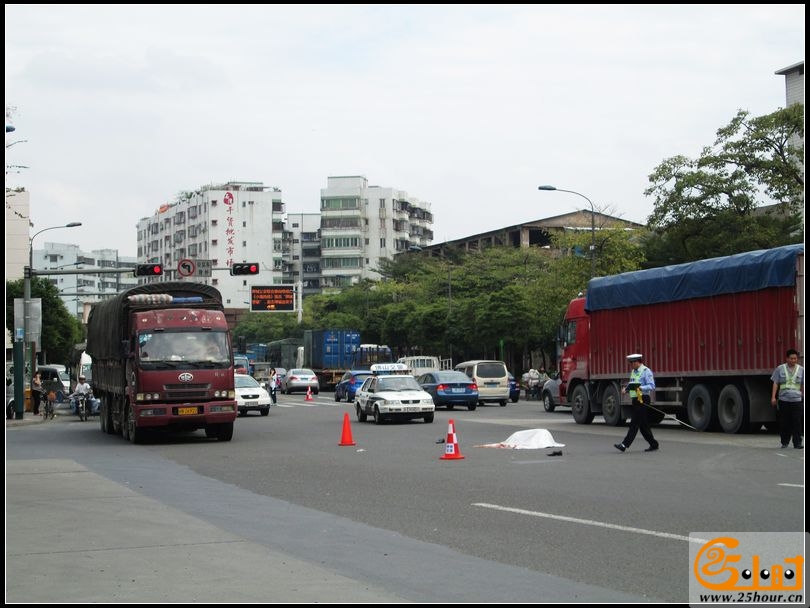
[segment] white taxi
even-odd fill
[[[372,371],[378,373],[366,379],[361,387],[355,392],[355,408],[358,421],[365,422],[368,416],[372,416],[376,424],[382,424],[385,419],[400,419],[404,420],[422,418],[426,424],[434,421],[435,406],[431,395],[422,389],[414,377],[410,375],[404,375],[400,369],[381,369],[373,364]],[[382,364],[388,366],[394,366],[398,364]]]

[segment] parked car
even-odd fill
[[[71,386],[69,376],[64,365],[49,365],[39,365],[37,369],[42,380],[43,387],[47,392],[52,391],[55,393],[61,392],[65,394],[71,393]]]
[[[235,373],[234,376],[236,397],[238,414],[242,416],[246,415],[248,411],[259,411],[262,416],[267,416],[269,413],[269,408],[273,405],[269,393],[261,386],[257,380],[247,374]]]
[[[463,372],[450,370],[443,370],[426,373],[418,377],[417,381],[424,391],[430,394],[436,407],[443,406],[451,410],[457,405],[467,407],[469,411],[475,411],[479,398],[478,385]]]
[[[342,377],[335,387],[335,401],[339,402],[343,399],[350,403],[354,402],[355,395],[358,388],[362,385],[365,380],[373,375],[370,370],[348,370]]]
[[[297,368],[289,370],[281,381],[281,392],[285,394],[290,394],[293,392],[306,392],[309,388],[313,394],[318,394],[320,388],[318,379],[313,370],[306,368]]]
[[[542,388],[542,395],[544,410],[548,412],[553,412],[558,405],[565,405],[561,403],[560,388],[561,380],[557,374],[552,374],[550,379],[545,382]]]
[[[14,383],[7,380],[5,401],[6,399],[6,415],[9,420],[16,418],[16,413],[14,397]]]
[[[355,407],[358,421],[364,422],[370,414],[376,424],[382,424],[385,419],[406,419],[423,418],[425,423],[432,423],[434,419],[435,407],[432,396],[422,389],[414,377],[409,375],[391,374],[392,375],[372,376],[367,378],[355,396]]]
[[[509,398],[512,403],[518,403],[520,396],[520,386],[513,374],[509,373],[508,375],[509,389]]]

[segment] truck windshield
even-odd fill
[[[138,334],[138,358],[142,369],[193,368],[226,368],[230,366],[230,354],[226,332],[186,331],[146,332]]]

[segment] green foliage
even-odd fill
[[[555,337],[568,302],[587,286],[591,268],[589,258],[577,252],[589,252],[591,233],[586,231],[559,237],[552,249],[499,247],[466,253],[455,251],[445,257],[433,257],[427,253],[411,252],[379,264],[384,277],[381,281],[362,281],[337,293],[311,296],[304,300],[303,323],[298,327],[295,315],[256,313],[246,315],[234,331],[234,335],[245,335],[250,342],[301,336],[304,329],[357,329],[361,334],[363,342],[389,344],[401,355],[423,353],[452,358],[455,362],[476,358],[501,358],[501,342],[509,368],[520,374],[537,354],[550,363],[555,363]],[[597,268],[607,274],[637,269],[643,258],[637,236],[606,224],[599,228],[597,244]]]
[[[740,110],[728,125],[718,130],[714,145],[704,148],[697,160],[678,155],[664,160],[649,177],[651,185],[644,193],[655,198],[654,209],[648,220],[653,233],[645,239],[645,249],[651,265],[679,263],[804,241],[801,212],[804,201],[804,105],[797,104],[765,116],[751,118],[748,112]]]
[[[49,280],[39,277],[32,277],[31,282],[31,297],[42,299],[42,330],[40,343],[38,349],[44,352],[48,362],[67,364],[75,343],[83,341],[84,330],[80,322],[69,311],[60,297],[58,288]],[[24,278],[6,283],[6,326],[13,337],[14,331],[14,299],[24,297]]]

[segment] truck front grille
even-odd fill
[[[167,402],[182,401],[206,400],[209,396],[210,384],[168,384],[164,386]]]

